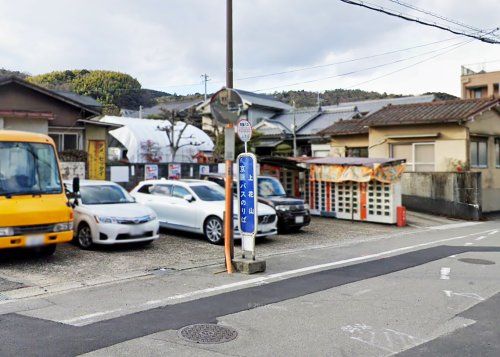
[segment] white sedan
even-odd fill
[[[159,222],[153,210],[146,206],[138,203],[120,186],[112,182],[84,180],[80,182],[79,198],[74,203],[74,221],[75,241],[82,249],[89,249],[95,244],[141,243],[148,244],[159,238]],[[72,193],[72,182],[65,182],[66,189]]]
[[[223,233],[223,221],[225,206],[225,190],[215,183],[199,180],[148,180],[140,183],[131,191],[131,195],[139,202],[148,205],[156,212],[161,226],[174,229],[203,234],[210,243],[217,244],[222,244],[224,240]],[[258,227],[257,237],[269,236],[277,234],[277,219],[276,212],[272,207],[258,203]],[[234,234],[235,238],[241,238],[237,226],[237,215],[233,216],[235,230]],[[233,205],[236,209],[236,200]]]

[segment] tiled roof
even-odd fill
[[[449,123],[469,120],[473,116],[483,111],[488,110],[493,107],[498,107],[500,99],[481,99],[438,101],[437,102],[399,105],[389,105],[364,118],[358,119],[339,121],[319,133],[324,136],[329,135],[347,135],[367,133],[370,126],[383,126],[440,123]]]
[[[370,114],[388,105],[416,104],[417,103],[426,103],[434,101],[435,97],[434,95],[421,95],[417,96],[412,96],[393,98],[357,101],[341,103],[337,105],[324,106],[323,108],[328,110],[329,109],[339,108],[349,106],[356,106],[359,112],[363,114],[363,115]]]
[[[322,136],[345,135],[361,134],[368,133],[368,128],[366,124],[366,118],[360,118],[358,119],[342,120],[338,121],[332,125],[321,131],[318,134]]]
[[[365,125],[374,126],[378,126],[437,123],[447,123],[464,121],[483,111],[499,105],[499,99],[486,98],[488,99],[451,100],[428,103],[401,105],[390,105],[366,117]]]

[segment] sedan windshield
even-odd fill
[[[195,185],[190,187],[201,200],[206,201],[225,201],[225,192],[223,188],[217,185]]]
[[[280,196],[287,196],[281,184],[277,179],[269,177],[259,177],[258,180],[258,195],[263,197]]]
[[[125,190],[118,186],[112,185],[98,185],[92,186],[81,186],[80,191],[81,200],[83,204],[87,205],[108,204],[112,204],[133,203],[134,200]]]
[[[52,145],[40,143],[18,142],[0,142],[0,195],[50,194],[62,193],[62,188],[56,156]]]

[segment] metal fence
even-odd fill
[[[116,182],[129,191],[140,182],[146,179],[146,165],[156,165],[158,169],[158,173],[157,178],[172,178],[193,179],[199,179],[201,174],[205,172],[216,173],[218,172],[218,164],[179,163],[140,164],[117,164],[111,163],[106,166],[106,179]],[[178,177],[175,164],[180,166],[180,177]]]

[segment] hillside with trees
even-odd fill
[[[146,89],[143,89],[138,80],[127,74],[115,71],[95,70],[77,70],[55,71],[26,78],[31,82],[45,87],[50,89],[72,91],[79,94],[89,96],[94,98],[102,104],[106,113],[112,113],[116,114],[120,108],[131,109],[138,109],[140,105],[147,107],[156,104],[156,98],[161,97],[169,96],[169,94],[164,92]]]

